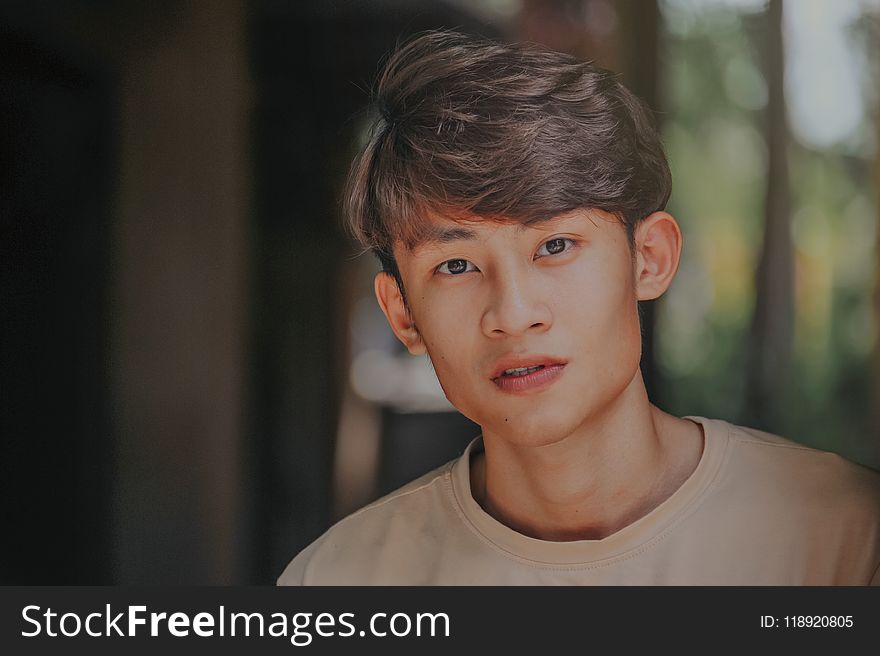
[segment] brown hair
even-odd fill
[[[348,228],[355,238],[379,257],[384,270],[394,275],[402,292],[403,287],[393,254],[395,243],[413,249],[425,235],[431,212],[456,220],[487,219],[533,223],[579,208],[598,208],[619,216],[625,227],[632,247],[635,224],[650,213],[664,208],[671,190],[671,174],[648,108],[608,71],[534,44],[504,44],[450,31],[431,31],[417,35],[391,53],[379,75],[372,100],[377,113],[367,141],[352,164],[345,191],[345,211]]]

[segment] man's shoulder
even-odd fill
[[[430,533],[429,525],[452,512],[450,475],[455,459],[421,476],[400,488],[378,499],[336,523],[292,560],[277,580],[277,585],[301,585],[310,583],[314,574],[321,574],[334,571],[340,580],[355,580],[355,573],[338,570],[357,562],[365,566],[376,553],[392,543],[401,545],[408,540],[417,540],[419,535]]]
[[[788,438],[754,428],[728,424],[731,449],[729,466],[737,476],[750,476],[749,481],[758,486],[769,487],[781,494],[809,495],[816,502],[825,501],[825,505],[850,501],[863,510],[880,516],[880,472],[849,460],[836,453],[805,445]]]

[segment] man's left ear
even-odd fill
[[[682,246],[682,233],[674,217],[664,211],[658,211],[644,218],[636,227],[634,236],[636,257],[635,268],[635,284],[638,301],[655,299],[662,295],[672,282],[679,264]]]

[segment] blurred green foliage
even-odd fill
[[[661,125],[673,172],[674,189],[669,208],[681,224],[685,237],[684,255],[676,281],[657,307],[657,359],[662,382],[660,404],[675,415],[697,414],[747,423],[745,355],[755,297],[754,272],[761,249],[768,156],[763,123],[768,91],[762,69],[762,45],[768,27],[764,9],[713,2],[663,2]],[[872,176],[874,154],[872,112],[866,105],[871,92],[846,101],[860,103],[861,123],[848,138],[819,147],[794,130],[789,151],[795,272],[795,324],[793,366],[779,425],[758,427],[880,468],[878,436],[869,435],[870,358],[877,335],[871,306],[876,262],[877,195]],[[852,39],[853,57],[864,56],[865,39]],[[809,3],[787,3],[784,11],[802,11]]]

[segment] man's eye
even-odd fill
[[[467,272],[477,270],[472,263],[463,259],[453,259],[445,262],[440,265],[436,270],[440,273],[455,275],[461,274]]]
[[[537,254],[540,256],[554,255],[562,252],[568,250],[569,246],[574,244],[573,239],[563,238],[558,238],[549,240],[540,247]]]

